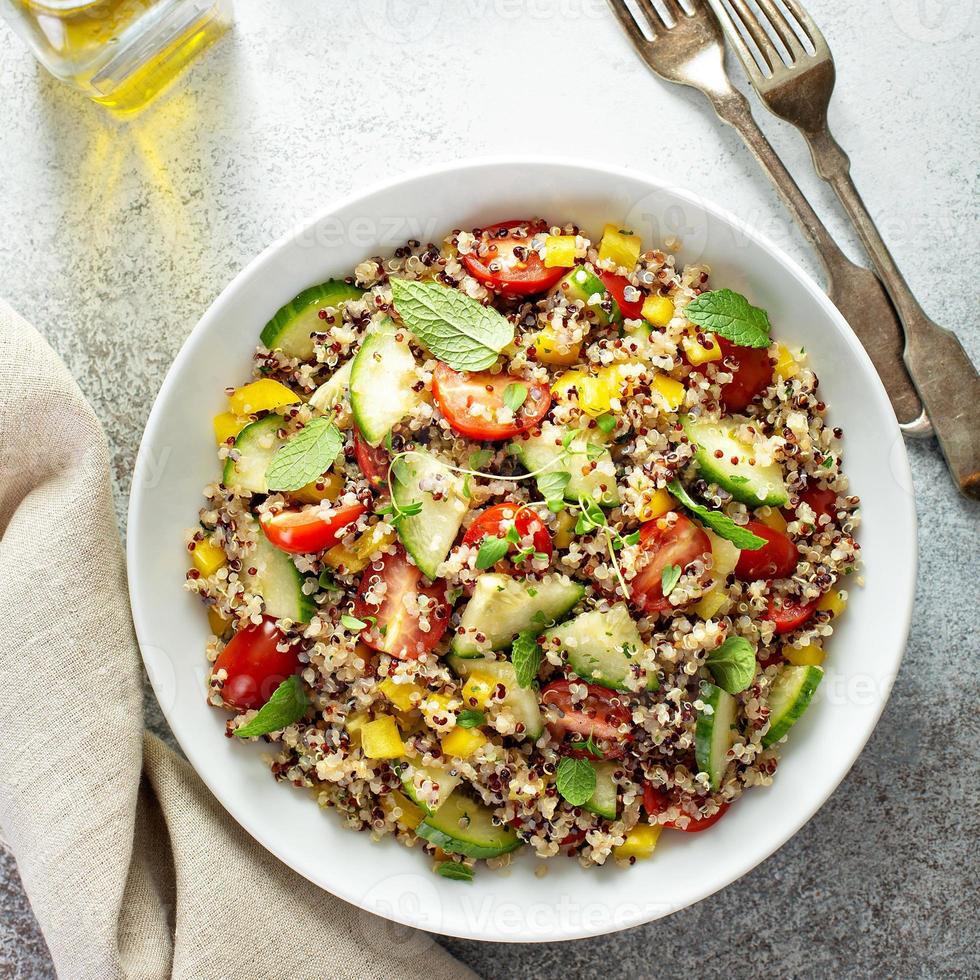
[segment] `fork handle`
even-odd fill
[[[781,199],[822,261],[828,276],[828,293],[863,344],[881,378],[906,435],[912,437],[932,434],[921,407],[921,402],[901,359],[901,327],[877,277],[869,270],[850,261],[837,244],[756,122],[747,98],[729,85],[721,89],[706,93],[720,119],[736,130],[769,177]]]
[[[980,376],[955,334],[931,320],[917,301],[878,230],[850,176],[850,159],[827,129],[813,133],[805,133],[817,172],[834,189],[864,244],[902,322],[905,332],[904,359],[928,413],[948,464],[962,492],[980,500]]]

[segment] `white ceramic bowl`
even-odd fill
[[[293,869],[343,899],[389,919],[447,935],[494,941],[554,941],[607,933],[678,911],[734,881],[776,850],[815,813],[849,769],[873,730],[893,682],[907,638],[916,568],[915,520],[907,458],[893,412],[867,355],[823,292],[792,260],[737,219],[694,195],[624,170],[554,161],[491,161],[454,166],[395,181],[334,206],[262,253],[223,291],[190,335],[165,379],[144,434],[133,481],[128,532],[129,582],[133,613],[146,666],[162,709],[189,760],[223,805],[247,831]],[[651,246],[680,237],[679,261],[708,261],[715,285],[736,288],[769,312],[776,337],[807,347],[834,423],[845,427],[845,461],[852,488],[863,500],[862,546],[865,588],[852,588],[849,608],[829,647],[827,675],[810,710],[792,732],[772,788],[750,790],[712,830],[697,836],[665,831],[653,859],[627,870],[611,867],[586,870],[570,859],[551,860],[545,879],[533,875],[537,860],[526,854],[504,875],[481,870],[471,886],[435,877],[421,852],[344,829],[336,815],[319,809],[307,794],[275,783],[254,748],[224,738],[225,715],[205,703],[205,647],[208,631],[200,602],[181,588],[187,563],[181,534],[196,523],[201,488],[218,474],[210,419],[224,407],[224,388],[247,379],[260,329],[274,311],[303,288],[332,276],[343,276],[368,255],[385,254],[407,238],[437,241],[451,229],[533,214],[578,223],[596,236],[607,220],[629,225]]]

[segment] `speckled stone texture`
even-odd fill
[[[115,479],[121,518],[140,433],[164,373],[196,319],[247,260],[314,210],[343,194],[419,166],[483,154],[563,153],[647,170],[723,203],[782,245],[818,277],[818,266],[736,136],[719,125],[697,94],[661,84],[638,62],[601,0],[431,0],[343,3],[338,0],[238,0],[236,27],[166,98],[137,120],[120,123],[44,75],[11,33],[0,30],[0,293],[41,329],[68,363],[102,419],[115,451]],[[450,940],[445,944],[485,977],[690,976],[966,977],[979,975],[977,746],[979,507],[956,496],[932,441],[910,446],[920,527],[920,582],[909,649],[881,723],[849,777],[812,821],[771,859],[724,891],[666,920],[610,937],[567,944],[507,947]],[[807,0],[838,58],[839,81],[831,122],[853,160],[856,180],[923,305],[938,322],[955,328],[974,359],[980,357],[977,321],[977,4],[971,0],[873,0],[860,4]],[[0,850],[0,976],[38,978],[54,973],[9,855]],[[830,194],[813,175],[797,134],[759,109],[760,120],[835,233],[854,255],[857,249]],[[169,736],[152,696],[147,695],[148,724]]]

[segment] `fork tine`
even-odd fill
[[[641,47],[649,43],[624,0],[607,0],[608,4],[626,32],[630,37],[636,47]]]
[[[826,40],[819,27],[805,9],[795,0],[782,0],[786,7],[795,18],[815,49],[827,48]]]
[[[798,60],[807,57],[809,53],[804,46],[786,17],[773,0],[756,0],[757,4],[768,18],[770,25],[794,60]]]
[[[748,6],[745,0],[728,0],[729,4],[738,17],[746,33],[751,37],[764,60],[769,71],[773,72],[777,65],[782,64],[782,59],[773,41],[762,27],[757,18]]]
[[[670,15],[674,18],[675,22],[681,19],[689,16],[686,10],[684,9],[679,0],[662,0],[663,5]]]
[[[634,0],[648,20],[651,30],[665,30],[670,28],[659,11],[650,0]]]
[[[724,28],[728,39],[736,50],[737,54],[745,69],[755,82],[762,83],[766,82],[766,72],[771,75],[773,71],[772,65],[767,61],[765,48],[760,50],[758,55],[754,54],[745,41],[734,18],[728,8],[719,0],[712,0],[711,5],[712,9]]]

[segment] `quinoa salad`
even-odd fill
[[[787,735],[806,710],[823,675],[824,652],[847,603],[848,575],[859,583],[858,506],[842,470],[842,431],[827,425],[816,374],[789,323],[776,324],[745,296],[710,281],[706,264],[686,264],[614,223],[593,240],[578,226],[528,219],[451,232],[440,245],[413,241],[295,296],[261,330],[251,379],[229,378],[227,410],[214,418],[220,476],[205,488],[199,526],[187,533],[187,588],[201,598],[208,616],[209,702],[227,715],[226,736],[260,743],[275,779],[302,789],[352,828],[418,848],[447,879],[471,880],[480,861],[501,868],[522,848],[542,858],[570,855],[586,866],[652,859],[661,833],[701,833],[721,819],[747,788],[771,783]]]

